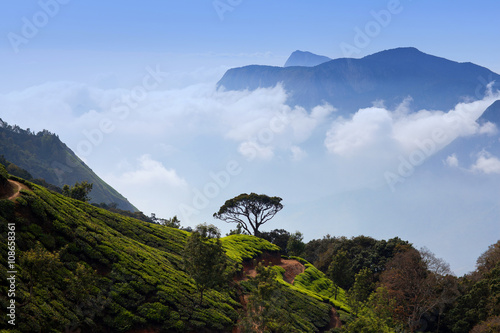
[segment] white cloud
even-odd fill
[[[130,163],[126,160],[118,162],[115,169],[102,176],[105,180],[121,193],[125,195],[130,202],[136,205],[147,214],[155,212],[161,214],[158,216],[167,217],[174,216],[179,203],[187,197],[189,193],[189,187],[187,182],[183,177],[179,176],[175,169],[165,167],[163,163],[154,159],[150,155],[144,154],[133,163]]]
[[[498,133],[498,129],[496,125],[495,124],[490,122],[485,122],[479,129],[479,134],[481,134],[494,135]]]
[[[498,191],[500,177],[489,177],[487,184],[475,182],[476,191],[471,194],[470,184],[461,183],[461,173],[451,173],[445,178],[436,168],[436,163],[413,163],[411,157],[420,156],[428,157],[460,136],[496,133],[494,126],[487,124],[480,126],[475,122],[493,98],[458,105],[454,110],[409,112],[410,97],[394,110],[387,110],[381,102],[370,108],[360,110],[350,118],[338,118],[332,105],[320,105],[309,110],[287,106],[287,92],[280,86],[252,91],[217,91],[212,84],[200,84],[182,88],[149,90],[146,96],[126,113],[119,112],[112,106],[132,93],[128,89],[101,89],[78,83],[48,83],[24,90],[0,95],[1,117],[7,122],[37,130],[46,128],[57,133],[75,151],[79,142],[86,139],[82,131],[97,130],[100,121],[106,118],[112,121],[115,130],[105,133],[86,158],[89,165],[111,185],[147,214],[154,212],[161,217],[182,216],[181,205],[193,207],[198,211],[182,222],[191,225],[210,221],[212,215],[225,200],[240,193],[252,191],[282,196],[287,202],[286,207],[273,223],[281,222],[283,227],[295,222],[300,228],[305,216],[314,215],[315,222],[306,237],[319,237],[331,231],[332,223],[344,221],[338,232],[348,236],[364,233],[380,238],[393,237],[383,231],[398,229],[402,237],[413,241],[418,233],[406,230],[408,225],[430,228],[436,237],[449,234],[449,226],[471,212],[468,202],[480,202],[484,212]],[[499,174],[500,159],[483,152],[470,168],[478,173]],[[384,174],[387,170],[398,176],[402,162],[418,170],[405,177],[395,196],[385,184]],[[238,174],[216,180],[212,176],[228,172],[228,160],[238,162]],[[439,157],[452,168],[465,164],[454,155]],[[442,224],[442,208],[454,213],[455,219],[448,219],[449,224]],[[211,190],[206,206],[195,205],[207,189]],[[371,228],[381,223],[394,224],[391,228]],[[495,231],[498,214],[489,218]],[[397,223],[409,217],[412,222],[403,226]],[[433,232],[437,226],[443,226],[443,232]],[[457,198],[450,202],[450,194]],[[211,183],[218,185],[215,192]],[[251,162],[264,159],[264,163]],[[462,225],[475,225],[466,221]]]
[[[176,170],[165,168],[161,162],[154,160],[148,155],[142,155],[138,160],[139,164],[136,170],[125,172],[120,176],[121,182],[136,186],[143,185],[163,185],[171,187],[182,188],[186,187],[187,185],[186,181],[182,178],[178,176]]]
[[[259,159],[268,160],[272,158],[274,154],[272,147],[268,146],[263,146],[256,142],[252,141],[245,141],[239,145],[238,149],[239,153],[243,155],[249,162],[255,159]]]
[[[500,160],[496,157],[485,151],[482,151],[479,155],[474,165],[472,165],[471,170],[477,172],[488,174],[500,174]]]
[[[290,149],[290,150],[292,154],[292,160],[295,161],[299,161],[307,157],[307,153],[304,150],[297,146],[292,146]]]
[[[412,98],[407,98],[393,111],[378,107],[361,109],[348,120],[340,119],[333,122],[330,129],[326,134],[325,145],[329,152],[342,156],[351,155],[361,155],[383,143],[385,150],[389,147],[399,147],[393,154],[408,154],[416,150],[426,150],[428,157],[443,148],[458,137],[476,134],[495,134],[497,130],[495,124],[487,123],[480,127],[476,121],[490,104],[499,97],[500,93],[489,95],[482,100],[466,103],[459,103],[454,109],[447,112],[422,110],[412,113],[408,113],[408,104]]]
[[[248,94],[241,99],[232,100],[230,104],[221,105],[218,116],[220,120],[219,124],[224,124],[227,138],[240,142],[239,152],[246,157],[252,156],[267,159],[272,158],[277,150],[290,150],[292,146],[307,141],[319,126],[327,121],[330,115],[335,109],[330,105],[326,104],[314,107],[310,112],[299,106],[292,108],[285,104],[287,96],[283,88],[279,85],[269,89],[258,89]],[[225,92],[218,92],[218,98],[222,97]],[[251,154],[252,149],[257,151]]]
[[[459,166],[459,162],[457,156],[456,158],[456,154],[451,154],[453,155],[450,155],[446,158],[445,163],[447,165],[450,167],[457,167]]]
[[[343,156],[347,156],[359,153],[360,151],[372,146],[382,138],[386,138],[391,135],[392,118],[388,110],[380,108],[373,107],[359,110],[350,120],[340,120],[333,122],[331,129],[326,133],[325,145],[328,151]]]

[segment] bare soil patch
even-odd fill
[[[293,284],[295,277],[300,274],[304,272],[305,268],[303,264],[302,264],[296,260],[292,259],[284,259],[280,258],[279,261],[274,259],[273,265],[283,267],[285,271],[283,278],[287,283]],[[257,276],[256,267],[259,261],[256,261],[244,266],[243,273],[241,280],[245,280],[249,277],[254,278]],[[264,259],[260,261],[266,262]]]
[[[12,180],[8,180],[9,184],[3,188],[2,189],[0,195],[0,199],[6,199],[14,201],[18,196],[19,198],[21,189],[24,189],[29,190],[29,188],[25,185],[16,181]]]

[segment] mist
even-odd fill
[[[165,89],[151,76],[132,89],[107,89],[76,82],[50,82],[0,95],[3,120],[36,131],[47,129],[55,133],[97,173],[147,215],[152,213],[167,218],[177,215],[183,224],[192,226],[204,222],[214,223],[211,216],[226,200],[241,193],[258,192],[282,197],[285,208],[265,229],[283,228],[290,231],[301,230],[307,240],[327,235],[354,236],[362,234],[378,238],[400,237],[421,246],[426,246],[448,260],[457,274],[472,270],[475,258],[485,250],[481,244],[493,243],[497,234],[498,200],[494,199],[499,185],[500,158],[479,146],[473,151],[447,151],[456,138],[498,138],[498,130],[493,123],[478,124],[477,120],[488,106],[500,97],[499,92],[491,92],[482,100],[457,104],[453,110],[421,110],[410,113],[411,97],[393,110],[385,108],[382,101],[353,112],[350,117],[337,116],[335,105],[323,104],[309,109],[287,106],[288,93],[282,86],[252,91],[219,91],[213,83],[194,84],[181,88]],[[457,157],[465,153],[473,157],[474,163],[466,164]],[[471,239],[482,239],[468,245],[466,255],[460,245]],[[223,233],[236,226],[220,225]],[[479,223],[481,227],[470,228],[471,223]]]

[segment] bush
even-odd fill
[[[8,181],[9,176],[7,171],[3,165],[1,163],[0,166],[0,185],[3,185],[7,183]]]

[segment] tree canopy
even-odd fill
[[[93,187],[93,183],[88,183],[88,181],[84,181],[80,183],[76,182],[74,186],[71,187],[67,184],[63,186],[63,195],[85,202],[88,202],[92,199],[88,196]]]
[[[193,279],[197,288],[200,293],[200,299],[199,304],[202,305],[204,291],[224,284],[229,281],[229,272],[225,271],[228,266],[228,261],[224,249],[220,240],[220,231],[213,225],[200,224],[188,239],[184,248],[183,257],[184,267],[187,272]]]
[[[274,196],[273,198],[266,195],[253,193],[249,194],[244,193],[231,199],[227,200],[223,206],[221,206],[218,212],[213,214],[214,218],[222,220],[228,223],[239,223],[243,229],[250,234],[257,236],[259,235],[259,227],[274,217],[276,213],[280,211],[284,206],[281,204],[282,198]]]

